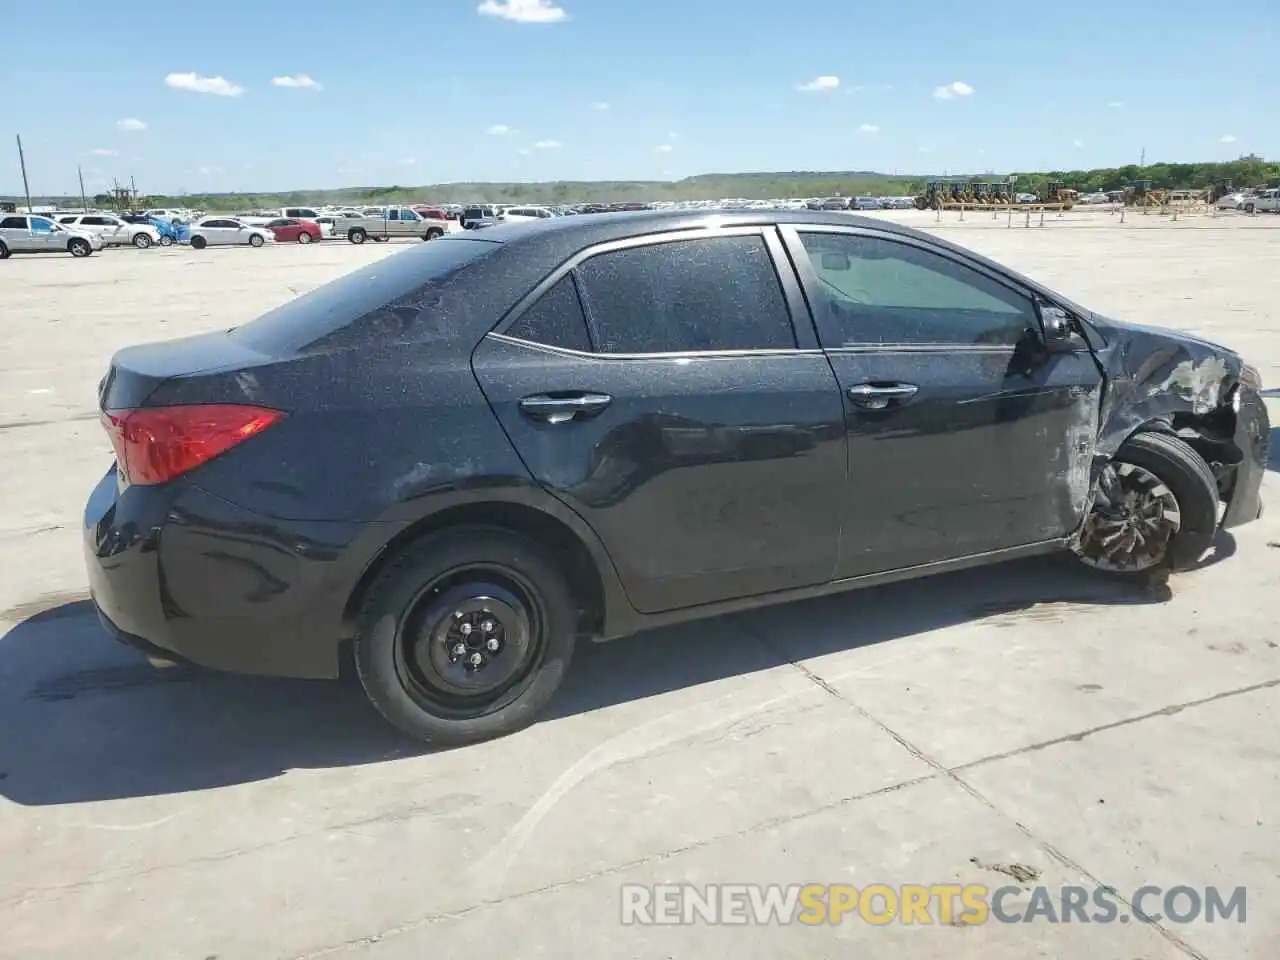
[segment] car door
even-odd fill
[[[130,241],[130,228],[122,219],[112,216],[104,216],[97,218],[102,222],[98,230],[106,244],[124,245]]]
[[[838,575],[851,577],[1040,543],[1069,534],[1081,521],[1090,482],[1090,465],[1098,424],[1102,379],[1094,357],[1083,340],[1063,350],[1047,350],[1035,297],[1016,280],[941,246],[921,240],[869,230],[788,226],[781,230],[801,276],[821,340],[844,391],[849,441],[849,484],[842,513],[844,531]]]
[[[37,252],[43,252],[64,249],[66,242],[66,234],[56,232],[54,222],[46,217],[33,216],[29,218],[30,224],[30,250]]]
[[[27,216],[20,215],[7,215],[0,218],[0,239],[11,252],[30,252],[35,249]]]
[[[523,461],[537,481],[591,524],[610,553],[632,604],[642,612],[654,612],[830,581],[838,555],[838,515],[845,485],[845,432],[839,387],[805,320],[799,341],[792,318],[805,308],[793,275],[775,269],[776,234],[755,227],[693,232],[606,244],[576,256],[540,285],[477,349],[473,359],[476,376]]]

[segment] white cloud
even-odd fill
[[[116,122],[117,129],[124,132],[135,132],[142,131],[147,129],[147,124],[141,120],[136,118],[125,118]]]
[[[610,109],[611,105],[608,101],[598,101],[593,104],[593,109],[597,111],[606,111]]]
[[[862,123],[857,129],[859,133],[868,134],[878,133],[881,129],[878,125],[867,123]]]
[[[490,16],[522,23],[549,23],[560,22],[568,19],[568,13],[562,8],[555,5],[549,0],[484,0],[477,6],[477,12],[484,16]]]
[[[663,144],[659,145],[654,148],[655,152],[664,153],[671,153],[674,147],[670,144]]]
[[[522,156],[527,156],[531,154],[531,150],[527,148],[522,148],[517,152]]]
[[[958,97],[966,97],[972,95],[975,91],[973,87],[961,81],[953,81],[951,83],[935,87],[933,95],[936,98],[943,100],[949,100]]]
[[[192,92],[228,97],[237,97],[245,93],[245,88],[231,82],[220,76],[212,77],[201,76],[193,72],[187,73],[169,73],[164,80],[165,84],[171,88],[185,90]]]
[[[93,155],[101,157],[113,157],[117,155],[117,152],[113,150],[104,148],[96,148],[91,151]]]
[[[1086,145],[1081,140],[1077,139],[1073,141],[1073,146],[1076,148],[1082,148]]]
[[[838,77],[833,75],[821,75],[808,82],[798,85],[797,89],[804,92],[829,92],[838,89],[840,81]]]
[[[417,158],[406,158],[399,161],[399,165],[406,166],[412,166],[417,164]]]
[[[918,148],[918,152],[922,154],[928,154],[934,152],[935,147],[929,146],[922,146]]]
[[[1220,138],[1219,142],[1226,144],[1234,143],[1238,139],[1233,135],[1229,134],[1225,134]]]
[[[202,175],[208,175],[222,172],[220,167],[208,167],[202,166],[197,169],[197,172]]]
[[[1125,106],[1125,101],[1121,100],[1116,100],[1108,103],[1108,106],[1112,108],[1121,108]]]
[[[511,132],[511,128],[509,126],[502,124],[494,124],[488,128],[487,133],[492,136],[502,136]]]
[[[552,139],[539,141],[534,145],[536,149],[559,149],[562,145],[559,141]]]
[[[271,83],[278,87],[298,89],[308,89],[318,91],[323,89],[322,85],[306,74],[298,74],[273,77]]]

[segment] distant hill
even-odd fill
[[[350,203],[365,204],[470,202],[541,203],[792,198],[803,197],[916,194],[933,174],[901,175],[867,171],[792,171],[776,172],[707,173],[675,181],[643,181],[463,182],[419,186],[397,185],[253,193],[205,193],[176,196],[155,195],[143,198],[146,206],[172,206],[231,212],[262,207]],[[1158,187],[1195,190],[1229,178],[1236,188],[1280,181],[1280,165],[1252,155],[1225,163],[1159,164],[1090,170],[1017,172],[1018,188],[1033,191],[1049,180],[1084,191],[1119,189],[1138,179],[1149,179]],[[32,197],[35,203],[79,204],[79,197]],[[1004,180],[1004,174],[984,173],[970,176],[952,175],[951,179]],[[100,195],[91,199],[96,206],[108,206],[109,198]]]

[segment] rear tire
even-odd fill
[[[205,238],[201,236],[193,236],[190,241],[190,246],[197,250],[202,250],[206,248],[207,242]]]
[[[0,242],[0,260],[8,259],[11,255],[9,250],[7,246],[2,242]]]
[[[358,245],[363,244],[367,238],[367,232],[362,228],[352,228],[347,235],[349,242]]]
[[[301,244],[308,244],[312,243],[314,238],[312,236],[309,232],[303,231],[298,235],[298,242]]]
[[[247,241],[249,245],[254,248],[259,248],[264,245],[265,241],[262,235],[258,234],[251,234]]]
[[[441,238],[443,236],[443,232],[441,229],[432,227],[427,230],[424,236],[424,241],[430,241]]]
[[[409,546],[374,578],[360,605],[354,651],[356,669],[369,700],[387,720],[411,737],[437,745],[458,745],[509,734],[530,724],[558,689],[572,656],[577,631],[576,604],[558,563],[537,544],[516,533],[492,527],[466,527],[442,531]]]
[[[148,234],[140,233],[134,236],[132,240],[133,245],[138,249],[148,249],[152,244],[152,239]]]
[[[162,247],[168,247],[173,245],[174,241],[172,237],[165,235],[160,238],[159,242]]]
[[[1135,433],[1121,446],[1099,480],[1099,490],[1074,550],[1086,565],[1120,576],[1142,575],[1161,567],[1176,570],[1194,564],[1210,547],[1217,531],[1218,489],[1212,470],[1193,448],[1175,435],[1157,432]]]
[[[1244,209],[1247,214],[1253,214],[1256,208],[1254,204],[1250,203],[1245,205]]]
[[[92,252],[92,245],[87,241],[80,238],[73,238],[68,243],[67,250],[74,257],[81,258],[90,256]]]

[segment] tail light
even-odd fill
[[[113,443],[119,468],[129,483],[143,485],[165,483],[220,455],[245,440],[263,431],[284,417],[283,412],[259,406],[222,404],[209,404],[102,411],[102,422]]]

